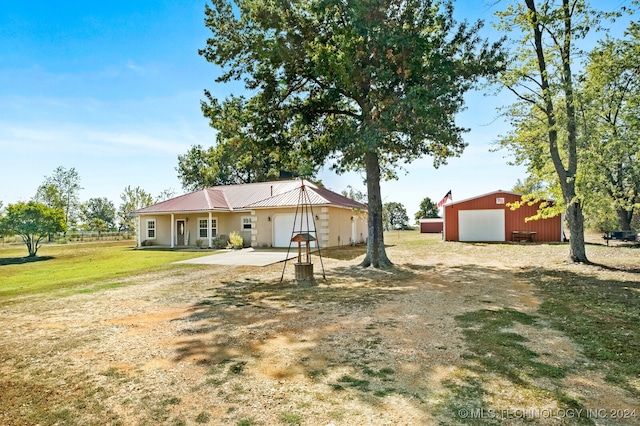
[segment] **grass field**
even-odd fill
[[[56,245],[45,245],[39,250],[36,258],[25,258],[26,249],[23,245],[0,249],[0,303],[16,297],[41,293],[61,292],[60,294],[77,291],[84,292],[107,288],[114,288],[124,284],[121,280],[132,275],[172,268],[184,268],[190,266],[171,264],[177,261],[209,254],[210,252],[190,252],[147,250],[134,250],[132,241],[111,242]]]
[[[0,251],[0,420],[1,425],[161,424],[286,425],[420,424],[429,425],[640,425],[640,249],[631,243],[606,247],[595,234],[586,250],[594,265],[566,263],[567,244],[476,244],[441,242],[437,236],[408,232],[389,232],[384,236],[394,267],[383,272],[357,267],[365,248],[345,246],[324,251],[327,278],[314,286],[298,286],[291,277],[280,283],[281,264],[264,267],[229,267],[218,265],[175,265],[170,262],[207,253],[135,250],[128,244],[46,246],[41,253],[44,260],[22,264],[23,249]]]

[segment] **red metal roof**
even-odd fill
[[[231,211],[273,207],[289,207],[298,205],[301,185],[304,184],[310,198],[303,200],[314,205],[329,205],[347,208],[366,209],[365,205],[307,181],[296,180],[265,182],[247,184],[219,186],[193,192],[140,209],[133,213],[138,214],[161,213],[219,210]]]
[[[197,191],[173,198],[138,210],[134,212],[140,214],[147,213],[170,212],[202,211],[217,210],[228,210],[229,208],[222,191],[211,188]]]

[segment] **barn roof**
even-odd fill
[[[523,194],[518,193],[510,191],[502,190],[497,190],[491,192],[475,196],[460,200],[457,200],[447,204],[444,206],[449,206],[473,200],[478,199],[497,194],[507,194],[516,196],[521,197]],[[554,201],[552,200],[545,200],[548,201]]]
[[[365,205],[355,201],[305,180],[288,180],[234,185],[227,185],[214,187],[196,191],[149,206],[135,211],[134,214],[164,213],[209,211],[213,210],[222,211],[239,211],[260,208],[289,207],[298,205],[301,185],[305,186],[310,200],[303,200],[313,205],[327,205],[345,208],[366,209]]]

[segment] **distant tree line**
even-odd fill
[[[120,196],[121,202],[118,208],[107,197],[94,197],[84,202],[80,202],[81,179],[74,167],[68,169],[62,166],[56,168],[50,176],[46,176],[42,184],[38,187],[32,201],[9,204],[5,208],[0,200],[0,237],[19,236],[27,247],[30,257],[36,256],[37,251],[43,241],[50,239],[53,234],[70,231],[111,232],[132,232],[136,231],[132,213],[136,210],[173,197],[176,193],[170,189],[165,190],[155,197],[139,187],[126,186]]]

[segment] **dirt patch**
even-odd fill
[[[456,317],[479,312],[517,312],[534,322],[517,322],[499,331],[523,337],[521,345],[537,363],[568,369],[585,362],[579,346],[535,318],[541,302],[533,284],[519,274],[544,261],[544,267],[594,273],[592,268],[564,264],[567,246],[525,245],[483,245],[444,243],[417,234],[408,241],[390,241],[389,255],[396,265],[390,272],[355,267],[359,258],[356,248],[330,253],[324,259],[327,276],[314,287],[298,287],[293,280],[293,265],[287,271],[284,282],[280,284],[281,264],[262,268],[211,266],[132,277],[135,285],[99,292],[0,307],[0,367],[4,389],[22,383],[24,391],[11,393],[12,403],[0,405],[0,424],[225,424],[392,425],[465,423],[458,413],[479,401],[487,407],[505,409],[524,407],[555,410],[564,407],[561,393],[590,408],[637,408],[640,416],[640,405],[628,393],[595,375],[571,374],[560,379],[546,376],[519,382],[500,375],[488,375],[469,355],[471,346]],[[632,273],[602,269],[595,272],[613,279],[638,280]],[[51,389],[52,398],[34,398],[35,389]],[[558,417],[537,419],[539,424],[558,424]],[[503,424],[520,424],[521,418],[502,419]]]

